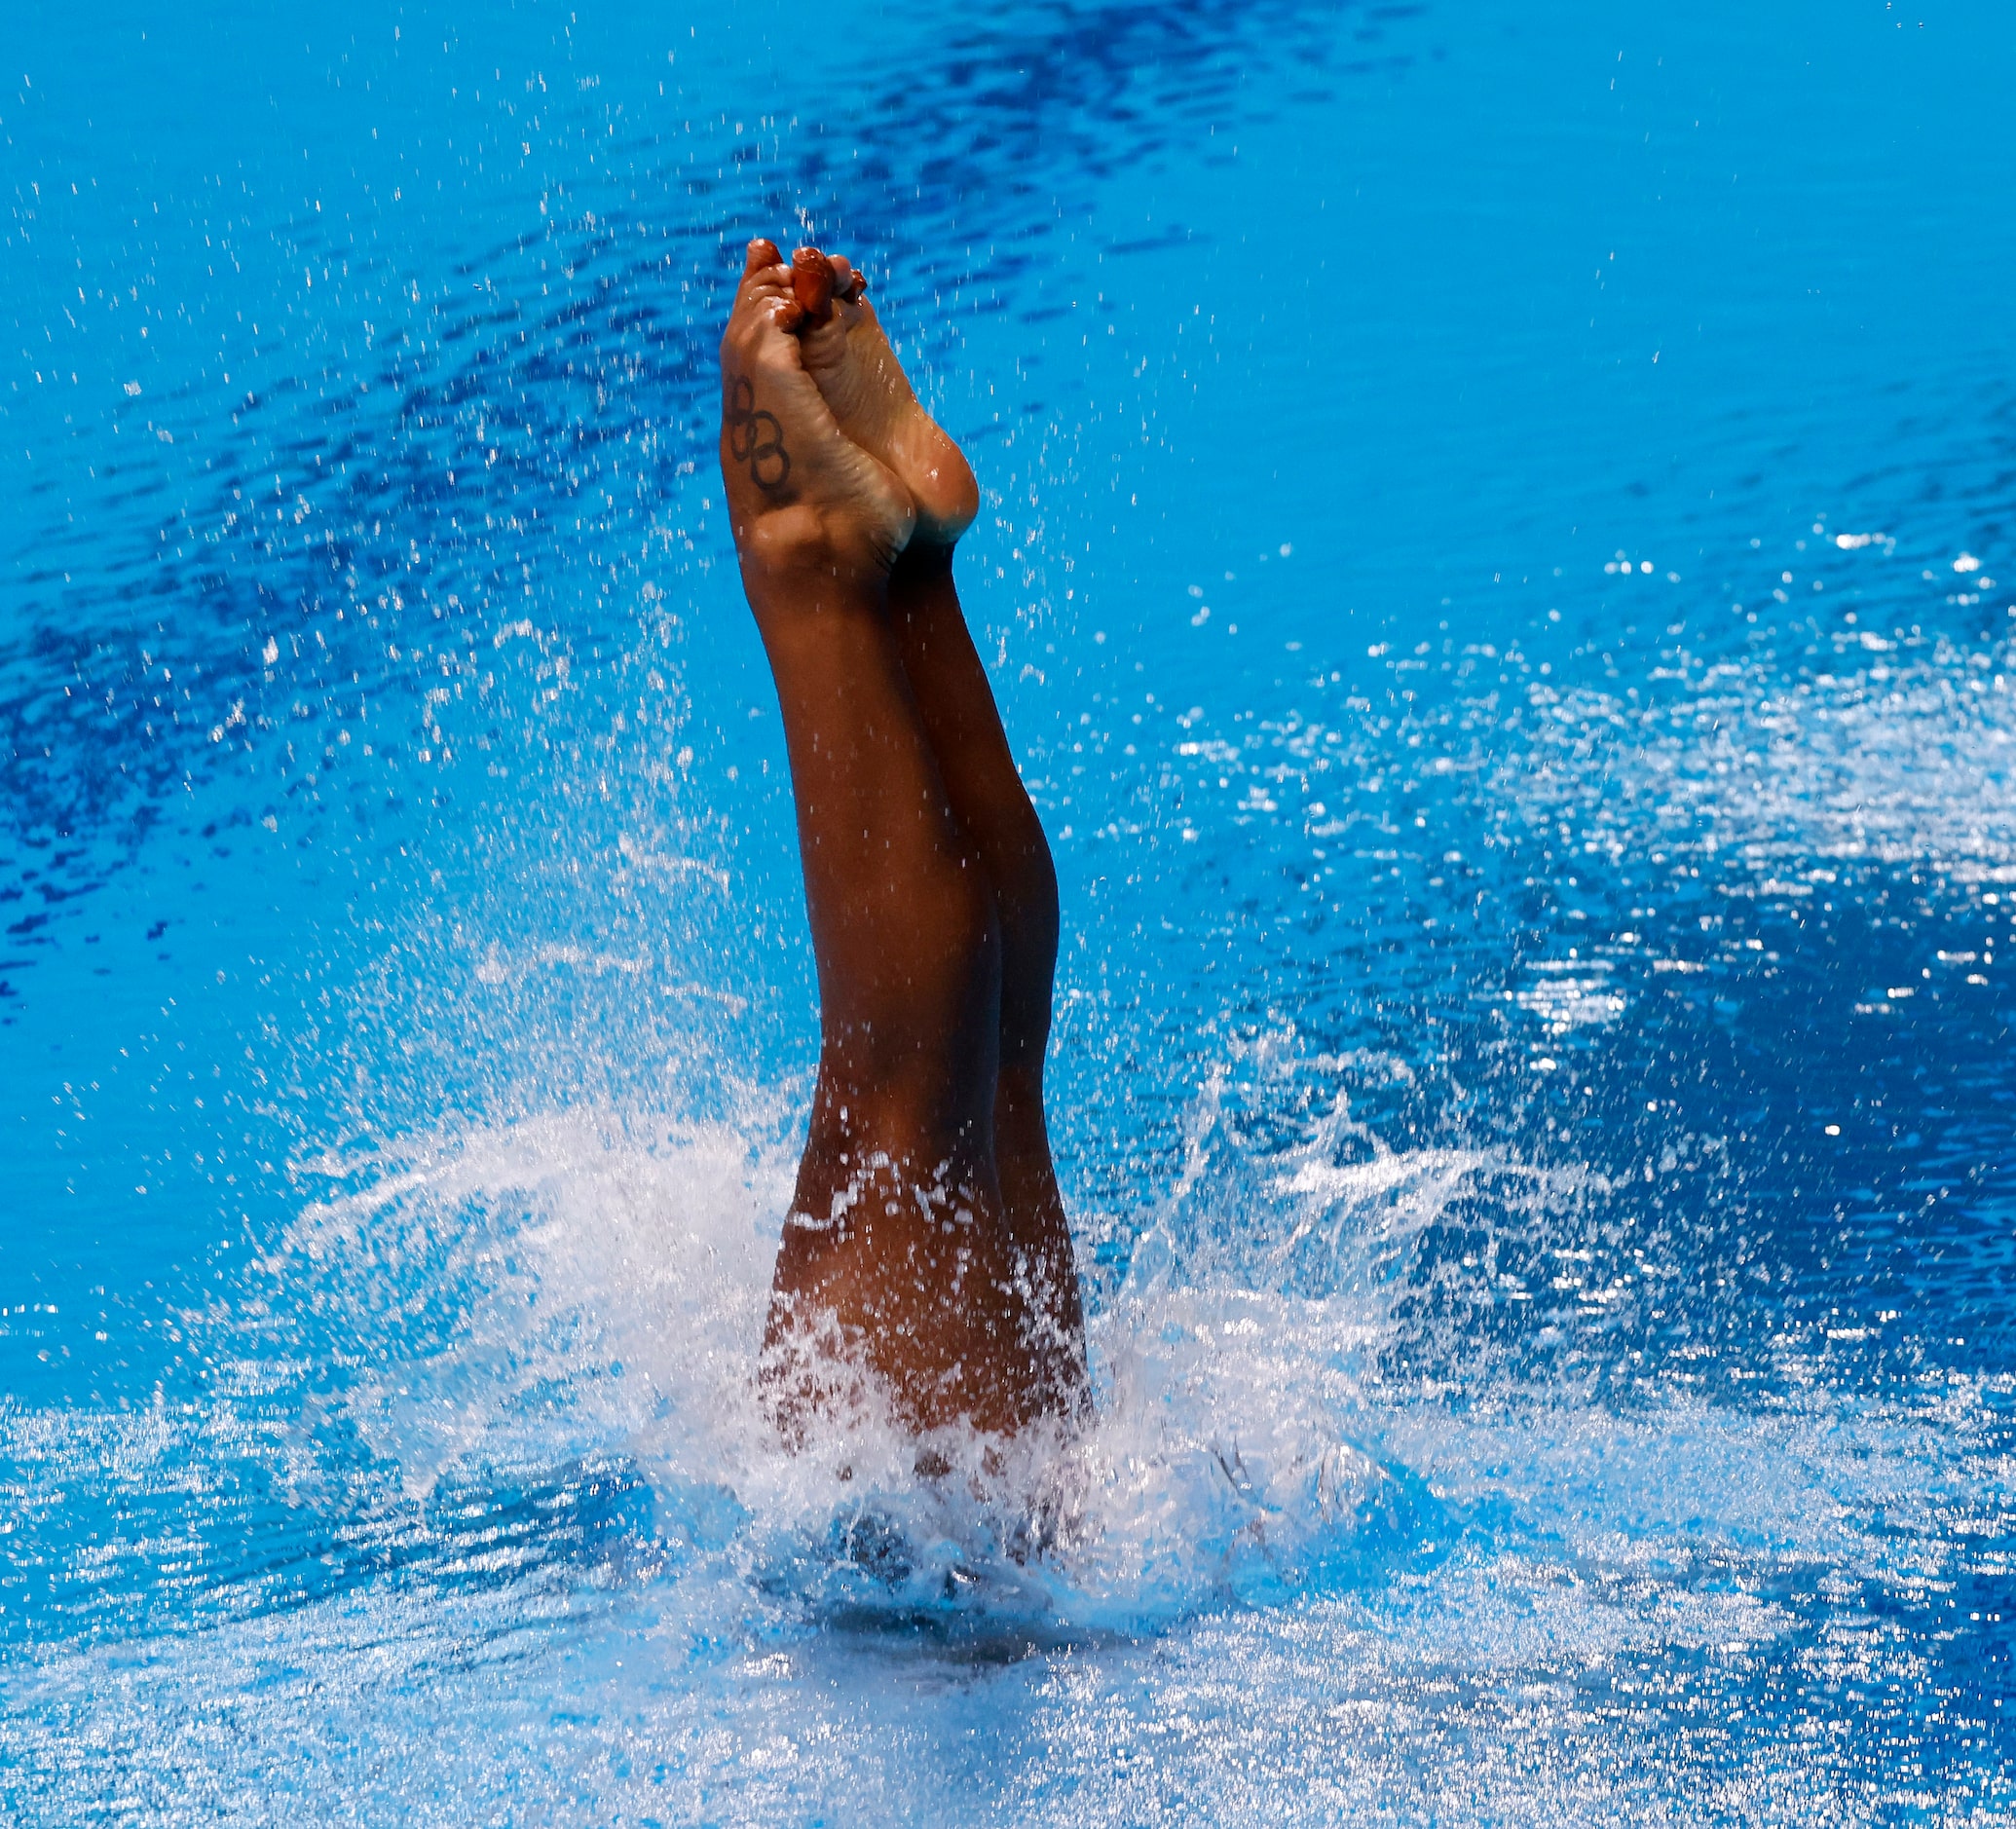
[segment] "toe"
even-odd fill
[[[864,296],[866,289],[865,276],[843,255],[833,255],[831,259],[835,283],[835,296],[850,304],[857,302]]]
[[[781,264],[783,257],[777,245],[766,238],[758,237],[752,240],[747,245],[744,274],[745,278],[765,268]]]
[[[823,252],[814,246],[807,245],[797,250],[792,261],[792,284],[796,301],[814,324],[824,323],[831,315],[836,277],[834,265]]]

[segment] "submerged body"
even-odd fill
[[[1056,872],[959,608],[952,554],[979,501],[970,467],[917,402],[852,269],[806,248],[789,268],[772,243],[754,242],[723,344],[722,465],[743,581],[775,677],[787,738],[821,1000],[821,1055],[809,1132],[773,1282],[765,1371],[789,1420],[865,1373],[914,1428],[962,1421],[997,1433],[1077,1409],[1085,1393],[1083,1323],[1071,1247],[1047,1138],[1042,1090],[1059,926]]]

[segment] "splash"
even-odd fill
[[[306,1207],[260,1267],[272,1289],[258,1323],[294,1362],[321,1367],[314,1397],[320,1429],[355,1442],[418,1505],[448,1484],[567,1464],[631,1467],[654,1498],[653,1536],[662,1554],[727,1551],[755,1592],[819,1615],[1012,1619],[1054,1632],[1138,1630],[1201,1608],[1296,1591],[1361,1559],[1404,1551],[1435,1508],[1420,1487],[1353,1439],[1361,1360],[1378,1329],[1361,1290],[1316,1299],[1294,1293],[1292,1259],[1336,1258],[1357,1215],[1380,1207],[1387,1250],[1475,1166],[1447,1152],[1324,1172],[1320,1143],[1270,1184],[1297,1213],[1275,1246],[1272,1286],[1217,1282],[1202,1258],[1172,1276],[1169,1241],[1197,1190],[1187,1182],[1151,1225],[1128,1280],[1092,1325],[1100,1415],[1082,1434],[1003,1441],[945,1431],[920,1445],[868,1400],[847,1407],[801,1453],[781,1447],[752,1382],[778,1226],[789,1194],[789,1154],[729,1126],[655,1127],[609,1112],[568,1112],[444,1139],[304,1164],[336,1186]]]
[[[97,1494],[108,1517],[155,1505],[154,1523],[107,1541],[94,1572],[131,1606],[112,1619],[75,1593],[12,1700],[5,1744],[56,1796],[103,1799],[106,1763],[130,1775],[129,1812],[172,1821],[205,1807],[204,1785],[265,1784],[304,1755],[337,1792],[431,1820],[439,1799],[494,1783],[493,1740],[565,1720],[528,1782],[560,1821],[678,1773],[740,1821],[804,1810],[836,1779],[880,1789],[892,1819],[972,1821],[972,1806],[867,1727],[938,1718],[893,1698],[993,1672],[987,1709],[1051,1724],[1055,1781],[1116,1805],[1115,1770],[1097,1749],[1151,1734],[1119,1675],[1141,1655],[1169,1661],[1157,1688],[1227,1724],[1243,1709],[1221,1681],[1288,1634],[1321,1661],[1335,1710],[1414,1698],[1403,1740],[1433,1773],[1471,1733],[1537,1749],[1603,1712],[1571,1672],[1685,1663],[1709,1688],[1827,1652],[1811,1623],[1814,1584],[1903,1595],[1929,1578],[1955,1511],[1992,1507],[1993,1469],[1952,1455],[1952,1425],[1840,1401],[1770,1416],[1677,1402],[1636,1417],[1521,1379],[1523,1361],[1477,1352],[1460,1380],[1408,1375],[1422,1337],[1412,1294],[1438,1274],[1432,1240],[1462,1207],[1490,1201],[1506,1233],[1576,1238],[1601,1183],[1475,1149],[1392,1149],[1335,1101],[1299,1134],[1261,1145],[1226,1073],[1192,1103],[1183,1174],[1139,1226],[1133,1259],[1091,1322],[1100,1412],[1077,1437],[912,1438],[864,1402],[796,1454],[766,1427],[751,1377],[791,1159],[771,1111],[706,1125],[582,1108],[304,1162],[323,1182],[230,1304],[187,1319],[218,1370],[209,1400],[123,1417],[7,1414],[1,1437],[13,1515],[44,1543]],[[1478,1774],[1481,1821],[1561,1811],[1577,1795],[1514,1766]],[[1350,1734],[1316,1760],[1330,1786],[1393,1782],[1382,1740]],[[1750,1807],[1809,1794],[1769,1757],[1746,1779]],[[1018,1704],[1015,1672],[1038,1649],[1065,1661]],[[1876,1631],[1852,1653],[1872,1672],[1909,1651]],[[1647,1768],[1653,1742],[1609,1732],[1605,1757]],[[1073,1656],[1095,1650],[1097,1688],[1070,1692]],[[237,1696],[226,1747],[204,1697]],[[791,1753],[811,1735],[837,1753],[829,1770]],[[1280,1757],[1316,1756],[1291,1730]]]

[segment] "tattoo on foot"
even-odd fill
[[[755,409],[753,384],[745,377],[737,377],[730,384],[729,402],[724,414],[731,456],[736,462],[747,464],[752,480],[766,492],[773,493],[785,486],[792,464],[783,442],[780,422],[769,412]]]

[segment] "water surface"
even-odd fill
[[[1990,7],[1705,7],[1654,22],[1592,7],[1023,6],[938,22],[787,6],[675,19],[626,8],[222,10],[188,19],[98,0],[21,22],[0,118],[7,185],[0,605],[0,1103],[10,1174],[0,1216],[0,1796],[24,1822],[2005,1821],[2016,1123],[2003,952],[2016,886],[2011,626],[2011,31]],[[743,239],[759,230],[856,253],[933,408],[972,453],[987,502],[961,561],[968,608],[1065,881],[1053,1120],[1091,1305],[1101,1421],[1084,1442],[931,1481],[873,1429],[791,1460],[757,1426],[746,1380],[815,1058],[813,987],[775,698],[736,585],[712,460],[712,351]]]

